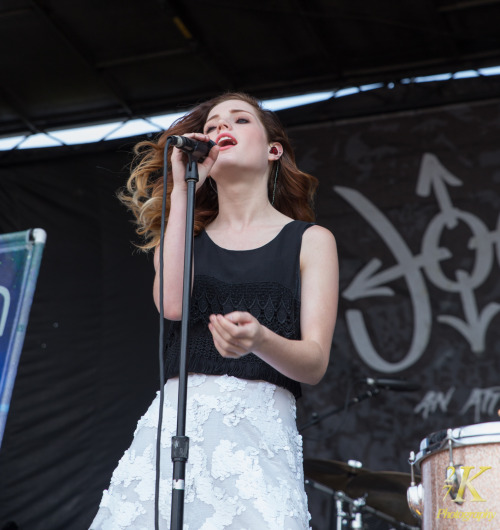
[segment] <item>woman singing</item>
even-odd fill
[[[296,400],[301,394],[301,384],[318,384],[327,369],[337,310],[338,288],[338,263],[335,241],[330,231],[313,223],[312,199],[318,181],[297,168],[290,143],[274,112],[263,110],[252,96],[232,92],[203,103],[177,122],[155,142],[142,142],[137,146],[138,161],[122,198],[135,214],[139,233],[147,238],[143,248],[155,250],[154,300],[159,308],[159,256],[163,152],[168,136],[179,135],[217,143],[200,165],[195,210],[194,266],[190,312],[186,434],[191,442],[186,470],[184,523],[189,530],[249,529],[300,530],[310,528],[302,465],[302,440],[295,425]],[[172,480],[171,440],[176,428],[187,184],[184,180],[187,156],[175,147],[170,154],[167,208],[168,218],[164,239],[164,316],[170,320],[165,347],[165,397],[163,419],[159,512],[161,528],[169,529]],[[154,520],[156,437],[159,401],[158,395],[138,424],[131,447],[121,459],[106,490],[91,529],[152,529]]]

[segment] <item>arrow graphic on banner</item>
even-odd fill
[[[410,292],[414,318],[414,324],[411,344],[407,353],[403,359],[395,363],[389,362],[381,357],[375,349],[369,336],[363,316],[361,311],[354,309],[346,311],[346,319],[350,334],[359,354],[369,366],[379,371],[390,373],[401,371],[411,366],[420,358],[427,344],[431,326],[431,319],[430,303],[425,283],[419,268],[421,264],[412,254],[405,242],[387,218],[369,201],[361,194],[355,190],[343,187],[334,187],[335,191],[353,206],[374,228],[392,251],[398,263],[394,268],[385,271],[377,278],[372,275],[380,266],[380,262],[374,259],[360,272],[361,280],[357,276],[348,288],[343,292],[343,296],[352,299],[367,295],[372,296],[382,293],[386,296],[394,293],[387,287],[381,287],[380,279],[386,281],[404,276]]]
[[[370,260],[357,274],[341,295],[350,301],[377,296],[393,296],[394,292],[388,284],[403,277],[408,287],[412,304],[414,319],[413,333],[410,347],[404,358],[397,362],[388,362],[378,354],[371,341],[362,312],[356,309],[346,310],[346,320],[351,337],[360,356],[372,368],[387,373],[393,373],[408,368],[420,358],[428,343],[432,319],[430,302],[423,274],[436,286],[445,291],[459,294],[465,320],[453,315],[439,315],[437,320],[454,328],[469,342],[473,351],[477,353],[484,351],[486,332],[492,320],[500,311],[500,303],[489,303],[480,312],[473,290],[482,285],[491,273],[495,257],[494,250],[496,245],[498,262],[500,266],[500,216],[496,229],[491,232],[477,216],[454,207],[447,186],[461,186],[463,182],[445,168],[435,155],[426,152],[423,156],[417,181],[416,193],[421,196],[435,196],[439,211],[429,223],[423,236],[420,255],[414,255],[396,229],[380,210],[359,192],[349,188],[337,186],[333,189],[354,207],[377,232],[395,257],[396,264],[383,270],[381,261],[375,258]],[[457,270],[454,279],[446,276],[439,263],[453,257],[452,251],[440,245],[444,231],[455,228],[460,221],[471,231],[471,237],[463,246],[475,251],[475,259],[471,271]]]
[[[496,303],[490,303],[479,313],[473,291],[473,287],[470,283],[470,276],[463,271],[458,270],[456,274],[460,290],[460,294],[465,316],[465,321],[457,317],[449,315],[441,315],[437,317],[438,321],[449,325],[453,327],[467,339],[473,351],[477,353],[483,352],[485,347],[485,335],[491,321],[500,311],[500,304]]]
[[[494,261],[493,246],[496,232],[490,232],[483,222],[472,214],[456,208],[452,203],[445,185],[459,186],[463,183],[449,172],[434,155],[426,153],[423,157],[416,190],[418,195],[427,196],[433,189],[441,211],[430,223],[423,237],[422,254],[434,254],[439,248],[443,230],[455,227],[460,220],[471,230],[472,235],[466,247],[475,251],[476,258],[471,273],[457,269],[454,280],[448,278],[438,266],[425,266],[426,275],[436,286],[446,291],[459,293],[462,304],[465,320],[451,315],[439,315],[437,320],[454,328],[469,342],[472,350],[477,353],[484,351],[486,332],[491,321],[500,309],[500,304],[490,302],[480,313],[474,293],[474,289],[480,286],[490,275]]]
[[[461,186],[462,182],[443,166],[435,155],[429,153],[425,153],[422,158],[420,172],[417,181],[417,186],[416,193],[421,196],[430,196],[433,190],[446,226],[450,229],[454,228],[457,224],[456,210],[453,206],[446,185],[455,186]]]
[[[394,291],[385,284],[405,276],[405,271],[402,264],[398,264],[377,273],[383,263],[375,257],[358,273],[350,284],[342,293],[344,297],[349,300],[354,300],[362,298],[377,296],[390,296],[394,295]],[[437,249],[436,256],[428,257],[422,254],[414,257],[414,265],[418,268],[423,268],[427,266],[434,266],[437,260],[442,260],[450,258],[451,254],[446,248]]]

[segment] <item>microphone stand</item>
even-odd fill
[[[359,395],[351,399],[347,404],[340,406],[334,408],[322,414],[313,413],[311,420],[299,427],[298,431],[301,433],[308,428],[319,423],[329,416],[333,415],[349,408],[353,405],[361,402],[368,398],[374,397],[380,393],[379,389],[375,387],[370,387],[370,389]]]
[[[368,384],[369,388],[368,390],[349,401],[346,405],[337,407],[327,412],[320,415],[313,413],[310,421],[301,426],[298,430],[300,432],[312,426],[317,424],[324,419],[336,413],[340,412],[349,408],[353,405],[358,403],[368,398],[374,397],[379,394],[381,390],[406,391],[413,391],[418,390],[422,387],[418,383],[414,383],[400,380],[367,378],[364,382]]]
[[[173,464],[172,496],[171,505],[171,530],[183,530],[185,480],[185,470],[189,452],[189,439],[185,434],[187,398],[187,389],[188,331],[190,311],[190,300],[193,262],[194,212],[196,184],[199,179],[196,157],[187,152],[188,160],[185,178],[187,185],[187,199],[185,245],[182,307],[180,359],[177,419],[177,428],[176,435],[172,437],[171,457]]]

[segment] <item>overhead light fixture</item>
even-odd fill
[[[42,133],[23,136],[0,138],[0,152],[15,149],[28,149],[69,145],[76,145],[136,136],[144,134],[158,133],[168,128],[174,122],[186,113],[170,113],[141,119],[135,119],[117,122],[53,131],[47,134]],[[374,83],[360,86],[347,87],[332,91],[326,91],[266,100],[261,101],[263,108],[275,111],[311,104],[333,98],[340,98],[385,87],[393,88],[395,84]],[[401,79],[399,83],[404,84],[435,82],[444,82],[454,79],[461,79],[473,77],[500,75],[500,66],[471,70]]]

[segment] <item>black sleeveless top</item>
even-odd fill
[[[301,388],[299,383],[283,375],[251,352],[238,359],[224,359],[216,349],[208,326],[210,314],[226,314],[233,311],[245,311],[250,313],[262,324],[283,337],[295,340],[300,339],[300,252],[303,232],[313,224],[300,221],[293,221],[284,226],[273,240],[259,248],[250,250],[227,250],[216,245],[204,231],[194,238],[194,279],[190,310],[190,321],[188,341],[188,372],[221,375],[225,374],[251,380],[264,380],[290,390],[296,398],[301,396]],[[181,321],[170,321],[166,341],[165,378],[178,377],[181,333]]]

